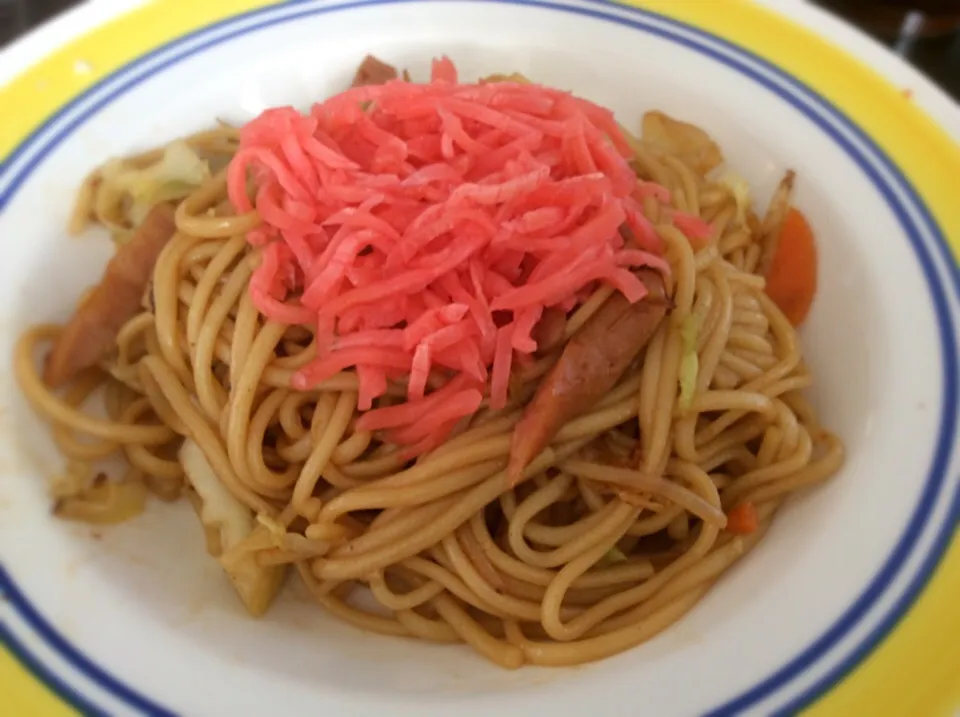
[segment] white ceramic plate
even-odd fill
[[[1,671],[11,704],[122,714],[255,715],[524,715],[538,709],[553,715],[769,714],[808,705],[839,681],[885,637],[929,579],[957,524],[960,477],[957,415],[960,272],[944,236],[960,237],[960,219],[946,188],[960,173],[960,111],[927,83],[866,39],[800,2],[685,2],[651,1],[641,10],[585,0],[294,2],[211,2],[200,8],[173,1],[151,3],[117,20],[119,3],[104,2],[78,11],[0,55],[3,76],[0,193],[0,357],[0,539],[3,636],[15,658]],[[361,633],[332,619],[294,589],[260,622],[246,618],[217,566],[205,556],[199,528],[188,506],[153,505],[145,517],[115,529],[96,531],[52,520],[43,480],[59,466],[45,429],[18,394],[9,365],[14,338],[29,323],[63,319],[110,253],[105,239],[66,240],[64,228],[75,188],[85,173],[108,156],[154,145],[223,117],[239,122],[274,104],[305,105],[345,87],[358,60],[369,51],[423,76],[433,55],[450,54],[465,77],[515,70],[612,107],[624,123],[634,123],[645,109],[659,108],[706,127],[764,204],[785,167],[798,170],[797,202],[814,224],[821,257],[820,293],[801,339],[817,382],[813,395],[823,418],[847,443],[849,462],[832,483],[789,502],[767,539],[674,628],[627,654],[579,669],[499,671],[463,648],[433,646]],[[929,666],[929,655],[894,634],[895,663],[864,666],[874,697],[831,695],[826,704],[879,710],[889,664]],[[959,638],[956,614],[921,603],[909,622]],[[901,85],[897,88],[783,16],[815,28]],[[949,588],[960,571],[956,548],[936,579]],[[942,685],[926,688],[941,707],[952,699]],[[939,656],[955,674],[960,671],[960,651]],[[37,690],[29,671],[57,695]]]

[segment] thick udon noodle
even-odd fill
[[[290,389],[290,377],[315,354],[309,330],[262,320],[246,288],[257,257],[243,237],[258,221],[256,214],[235,216],[226,197],[222,171],[180,203],[176,216],[178,231],[155,267],[149,306],[122,329],[113,358],[75,380],[62,396],[49,392],[35,369],[35,348],[56,336],[57,327],[36,326],[20,341],[16,363],[23,388],[40,413],[55,426],[54,436],[71,469],[86,474],[93,463],[119,451],[129,466],[123,485],[146,485],[163,498],[193,497],[175,452],[183,436],[195,441],[226,488],[260,518],[254,531],[220,559],[225,565],[253,552],[260,565],[293,564],[318,603],[337,617],[365,630],[438,642],[465,642],[497,665],[569,665],[603,658],[648,640],[691,609],[723,572],[761,538],[787,495],[830,477],[843,461],[841,441],[821,428],[802,391],[811,384],[794,329],[763,292],[764,280],[755,272],[762,251],[759,223],[740,220],[731,189],[696,173],[680,159],[638,149],[637,174],[667,186],[677,207],[700,216],[714,226],[716,239],[697,253],[674,227],[658,225],[673,272],[675,309],[616,388],[595,408],[565,426],[550,447],[529,467],[524,482],[510,490],[504,470],[519,406],[495,414],[483,408],[468,428],[416,463],[406,467],[397,449],[355,429],[357,378],[346,372],[305,393]],[[677,398],[685,319],[693,314],[701,326],[696,341],[699,369],[693,403],[683,408]],[[761,528],[748,536],[735,536],[695,512],[726,510],[744,500],[757,506]],[[80,207],[108,224],[119,210],[87,185]],[[568,322],[567,337],[596,310],[609,290],[602,289]],[[193,139],[230,151],[235,131],[224,128]],[[83,403],[98,388],[104,389],[106,418],[84,411]],[[554,353],[528,369],[521,382],[531,386],[556,358]],[[650,198],[644,210],[656,225],[664,208]],[[619,487],[644,484],[643,499],[628,498]]]

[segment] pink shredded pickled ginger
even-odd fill
[[[251,244],[264,249],[249,286],[255,304],[265,317],[285,323],[315,326],[319,356],[294,376],[293,387],[304,391],[343,370],[355,369],[359,381],[360,430],[386,430],[388,438],[419,454],[438,446],[461,419],[474,413],[487,396],[493,409],[506,406],[510,373],[516,357],[535,352],[534,328],[547,308],[573,309],[600,282],[609,282],[632,302],[642,299],[647,290],[631,269],[647,265],[668,272],[658,237],[642,213],[636,176],[626,161],[632,153],[610,111],[571,94],[533,84],[507,82],[462,84],[450,59],[434,60],[431,82],[421,85],[395,80],[383,85],[354,87],[317,105],[306,116],[291,108],[269,109],[242,129],[240,148],[228,171],[228,195],[239,212],[258,211],[263,223],[247,237]],[[407,400],[399,405],[374,408],[390,381],[407,381]],[[634,239],[628,246],[620,230],[628,226]],[[257,188],[248,196],[248,176]]]

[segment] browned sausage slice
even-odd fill
[[[620,293],[613,294],[570,340],[557,363],[545,377],[524,412],[513,433],[508,471],[512,484],[518,482],[525,468],[549,443],[563,425],[591,408],[612,388],[653,335],[668,310],[669,302],[662,276],[653,270],[642,269],[638,273],[650,293],[643,299],[631,305]]]
[[[396,68],[380,60],[372,55],[367,55],[359,66],[355,74],[352,84],[354,87],[383,84],[390,80],[396,79],[398,75]]]
[[[174,207],[166,202],[153,207],[127,244],[122,245],[107,265],[101,281],[78,307],[56,342],[46,360],[43,377],[46,384],[55,388],[69,380],[81,371],[94,365],[114,348],[117,335],[124,324],[139,311],[142,297],[151,277],[154,266],[163,248],[175,233]]]

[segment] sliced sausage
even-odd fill
[[[380,60],[372,55],[367,55],[359,66],[355,74],[352,84],[354,87],[383,84],[398,77],[398,72],[396,68]]]
[[[43,378],[48,387],[56,388],[72,378],[81,371],[96,364],[114,348],[117,336],[122,326],[140,310],[142,297],[152,275],[153,268],[163,248],[175,233],[175,210],[172,204],[162,203],[153,207],[127,244],[121,245],[107,266],[100,282],[80,304],[60,335],[46,361]]]
[[[667,313],[670,303],[661,274],[643,268],[638,274],[648,288],[648,296],[632,305],[619,293],[613,294],[569,341],[557,363],[545,377],[524,412],[513,433],[508,471],[512,483],[518,482],[525,468],[550,442],[564,424],[587,411],[612,389],[652,336]]]
[[[563,340],[567,321],[566,313],[555,307],[547,307],[534,328],[532,335],[537,344],[537,353],[542,354],[560,346]]]

